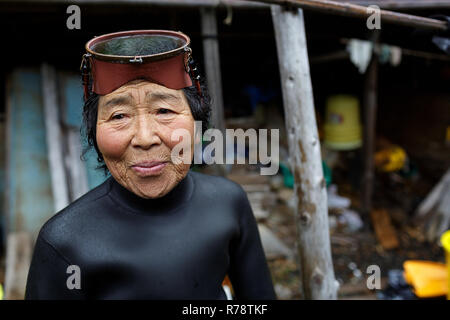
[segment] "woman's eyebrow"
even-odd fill
[[[118,97],[114,97],[107,101],[104,105],[106,107],[111,107],[116,105],[131,104],[132,99],[131,98],[130,96],[120,96]]]
[[[176,95],[170,93],[158,92],[148,92],[146,96],[146,101],[149,102],[157,100],[166,100],[178,102],[180,99],[180,97]]]

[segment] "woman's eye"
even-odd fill
[[[111,117],[113,118],[111,119],[118,120],[122,119],[126,116],[123,114],[117,114]]]
[[[158,114],[167,114],[172,113],[172,110],[170,110],[165,108],[162,108],[158,109]]]

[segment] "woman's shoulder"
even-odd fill
[[[74,201],[56,213],[44,223],[40,230],[39,235],[49,240],[62,229],[65,232],[70,232],[70,227],[80,223],[81,219],[86,218],[82,215],[89,215],[89,213],[96,212],[98,208],[102,205],[102,199],[109,193],[111,176],[102,183]]]
[[[205,192],[202,194],[219,194],[224,197],[228,196],[241,198],[246,196],[246,192],[244,190],[241,185],[225,177],[206,174],[198,172],[190,171],[190,173],[195,182],[196,188]]]

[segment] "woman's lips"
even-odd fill
[[[167,162],[142,162],[144,163],[139,163],[134,165],[131,167],[138,175],[142,176],[146,176],[157,175],[161,173],[164,168],[167,164]]]

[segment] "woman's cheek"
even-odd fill
[[[127,138],[124,132],[116,132],[110,128],[106,128],[98,125],[96,134],[97,140],[97,144],[101,153],[106,157],[115,158],[120,158],[125,151],[127,146]]]
[[[194,125],[194,121],[189,119],[182,119],[175,121],[168,127],[164,128],[163,133],[164,138],[164,142],[171,150],[179,143],[181,143],[184,138],[180,137],[181,131],[177,138],[172,139],[172,135],[174,134],[175,130],[183,129],[183,137],[185,131],[189,132],[189,139],[190,139],[188,144],[192,144],[194,131],[193,127]]]

